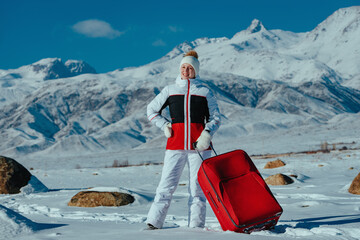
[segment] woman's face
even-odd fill
[[[185,63],[183,64],[182,65],[180,69],[181,75],[182,80],[183,79],[191,79],[195,78],[195,71],[193,67],[191,67],[193,66],[187,63]]]

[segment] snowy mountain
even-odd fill
[[[358,36],[360,25],[360,6],[355,7],[340,9],[333,14],[320,24],[312,31],[306,34],[304,39],[297,49],[297,52],[309,57],[310,58],[315,58],[325,64],[336,72],[339,73],[344,80],[344,85],[348,85],[360,89],[359,76],[360,67],[359,56],[360,52],[359,49],[360,39]]]
[[[40,88],[44,83],[44,81],[70,77],[88,73],[95,74],[96,70],[84,61],[72,60],[67,60],[64,64],[60,58],[47,58],[29,65],[23,66],[17,69],[5,70],[0,70],[0,81],[1,85],[0,92],[0,106],[14,102],[19,102],[27,95]]]
[[[359,32],[359,24],[360,6],[340,9],[317,26],[314,30],[307,33],[295,33],[279,30],[267,30],[259,20],[254,20],[247,29],[235,34],[231,39],[222,38],[216,39],[199,39],[189,43],[182,44],[166,55],[163,59],[175,59],[190,48],[196,48],[200,56],[201,68],[215,72],[225,72],[248,77],[253,79],[276,80],[294,84],[310,81],[317,81],[323,78],[327,78],[333,81],[340,81],[344,84],[359,89],[360,83],[348,84],[355,78],[359,79],[360,68],[358,59],[360,54],[358,48],[360,43]]]
[[[330,126],[344,126],[350,122],[355,123],[360,110],[360,54],[358,50],[360,29],[360,7],[352,7],[344,9],[340,9],[321,23],[312,31],[305,33],[295,33],[279,30],[267,30],[259,20],[254,20],[248,28],[235,34],[232,38],[203,38],[181,44],[158,60],[143,66],[118,70],[104,74],[96,74],[94,69],[84,62],[71,60],[64,63],[59,59],[44,59],[30,65],[11,70],[0,70],[0,108],[0,134],[2,141],[0,148],[0,154],[11,156],[34,153],[48,154],[57,153],[64,155],[78,154],[86,152],[116,151],[135,148],[139,149],[164,146],[164,138],[161,131],[150,125],[145,115],[147,103],[166,85],[175,80],[183,53],[193,48],[199,53],[201,66],[200,74],[202,79],[214,92],[217,97],[224,122],[217,135],[217,141],[223,143],[232,139],[237,140],[239,136],[251,136],[262,134],[269,136],[276,131],[297,132],[301,133],[313,127],[326,130]],[[314,139],[315,142],[323,139]]]
[[[1,79],[5,79],[28,78],[47,80],[51,80],[61,78],[65,78],[79,75],[89,73],[96,73],[96,70],[84,61],[74,60],[67,60],[64,64],[60,58],[46,58],[32,64],[21,67],[17,69],[4,71],[5,70],[0,70],[0,75]]]

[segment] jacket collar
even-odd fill
[[[177,79],[176,80],[176,84],[181,87],[186,87],[188,83],[187,79],[181,79],[181,75],[178,75]],[[198,80],[198,76],[194,79],[189,79],[190,83],[195,84],[196,84],[197,81],[198,83],[199,78]]]

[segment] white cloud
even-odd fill
[[[158,47],[166,46],[166,43],[161,39],[159,39],[152,43],[153,46]]]
[[[84,35],[88,37],[97,38],[106,38],[113,39],[123,34],[123,32],[121,32],[112,28],[112,26],[108,23],[104,21],[94,19],[90,19],[90,20],[81,21],[72,26],[72,29],[76,32]]]

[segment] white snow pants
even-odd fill
[[[162,228],[173,194],[177,187],[183,170],[186,163],[188,163],[189,171],[189,195],[190,193],[188,204],[189,209],[188,222],[188,227],[204,227],[206,214],[206,198],[197,180],[197,174],[202,161],[197,152],[196,151],[176,150],[166,150],[162,172],[161,179],[156,190],[156,195],[153,203],[148,213],[146,224],[147,222],[158,228]],[[204,159],[211,157],[211,151],[205,151],[201,153]]]

